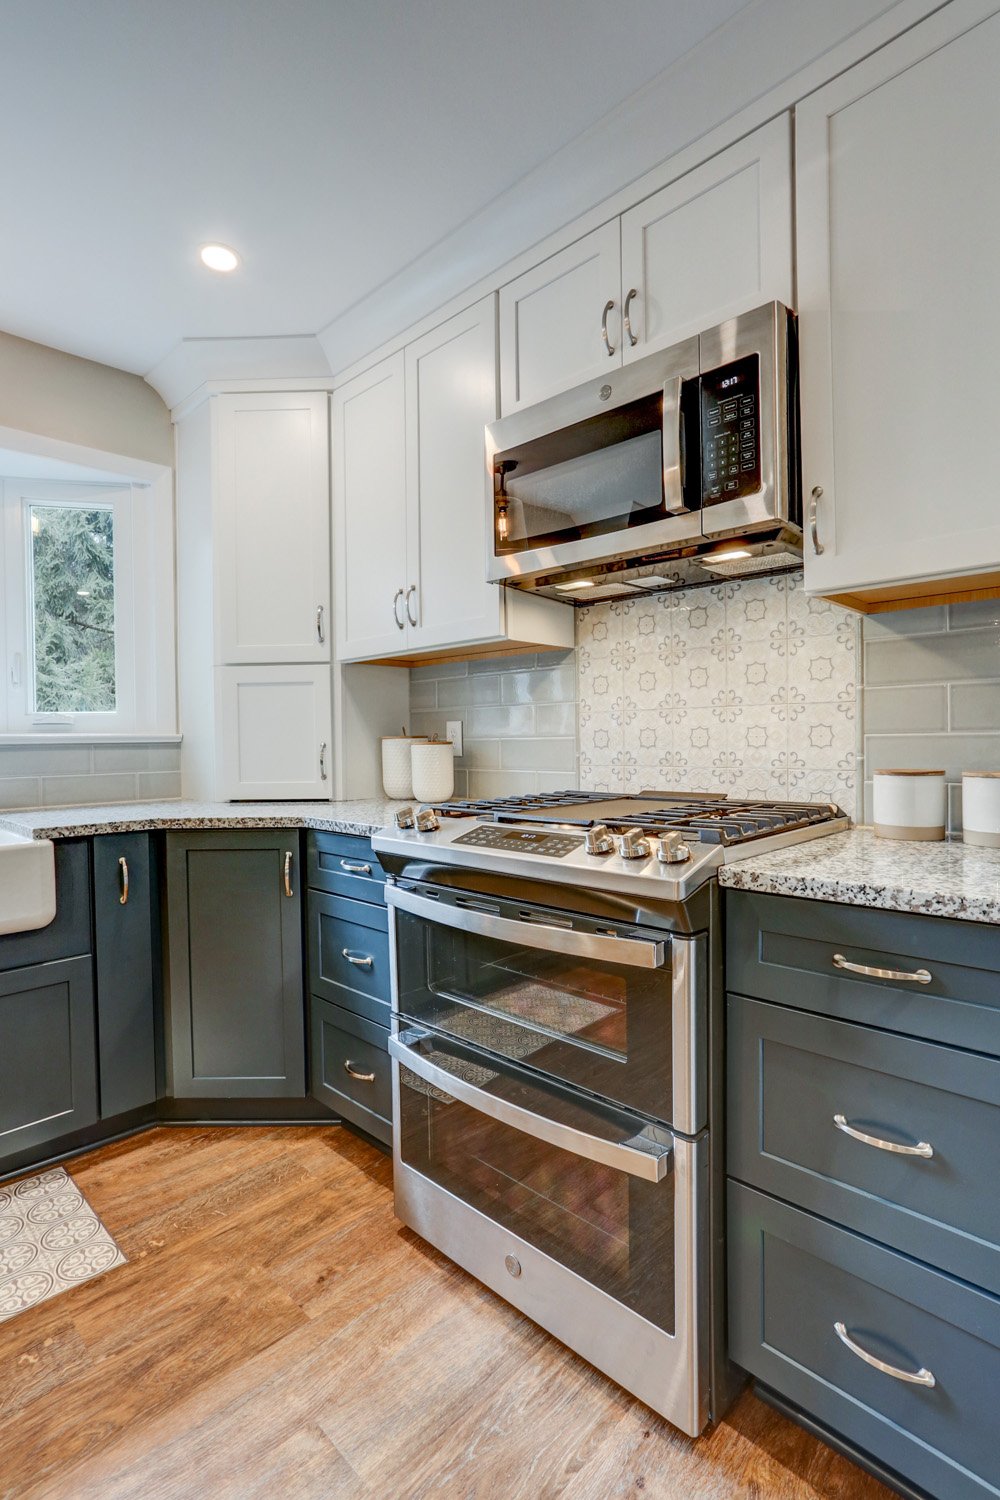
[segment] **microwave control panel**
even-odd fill
[[[761,484],[760,441],[760,388],[758,355],[751,355],[704,374],[700,383],[701,405],[702,498],[705,506],[757,493]]]

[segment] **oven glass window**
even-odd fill
[[[674,1333],[674,1192],[671,1172],[656,1184],[538,1140],[458,1101],[401,1065],[399,1139],[404,1163],[667,1332]],[[479,1089],[503,1093],[518,1086],[482,1062],[448,1063]],[[587,1109],[562,1102],[559,1114],[570,1124],[593,1129],[594,1119]]]
[[[400,1012],[411,1020],[436,1027],[457,1038],[669,1123],[671,1116],[671,979],[669,938],[664,942],[665,962],[660,968],[647,969],[551,952],[436,925],[399,910],[397,932]]]

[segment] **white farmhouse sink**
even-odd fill
[[[49,840],[34,840],[0,829],[0,935],[42,928],[52,921],[56,913],[56,897],[53,843]]]

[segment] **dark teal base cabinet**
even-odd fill
[[[93,840],[93,866],[95,957],[98,1009],[98,1052],[101,1114],[105,1119],[153,1104],[157,1097],[157,1016],[160,973],[160,936],[156,863],[149,833],[134,833],[119,835],[103,835]]]
[[[306,1094],[299,838],[298,830],[258,831],[239,830],[167,834],[168,985],[167,994],[168,1093],[176,1099],[301,1098]]]
[[[0,973],[0,1168],[12,1168],[21,1161],[44,1155],[46,1145],[96,1122],[99,1116],[94,998],[90,955]]]
[[[906,1493],[960,1500],[1000,1495],[1000,1447],[996,1434],[1000,1365],[1000,1057],[1000,938],[986,926],[731,891],[727,897],[727,1138],[730,1355],[791,1411]]]
[[[391,1067],[385,1029],[318,997],[312,997],[312,1085],[314,1095],[332,1109],[386,1143],[391,1140]]]

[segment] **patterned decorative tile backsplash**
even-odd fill
[[[857,803],[859,749],[858,691],[859,617],[825,601],[805,598],[799,573],[598,605],[578,612],[577,643],[581,785],[588,790],[719,789],[743,797],[829,799],[854,814]]]

